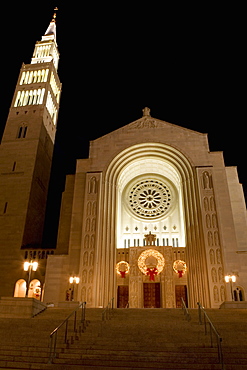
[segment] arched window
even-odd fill
[[[28,127],[24,122],[23,124],[19,126],[17,134],[17,139],[22,139],[26,138],[27,133],[27,129]]]
[[[238,287],[235,288],[233,292],[235,302],[236,301],[244,301],[245,299],[244,295],[244,291],[243,288],[238,286]]]

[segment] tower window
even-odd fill
[[[17,137],[18,139],[22,138],[26,138],[27,130],[27,126],[23,126],[23,125],[19,127],[18,130]]]
[[[6,214],[7,212],[8,202],[6,202],[4,206],[4,208],[3,213]]]

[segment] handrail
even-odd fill
[[[50,333],[50,354],[48,363],[52,363],[53,361],[56,356],[57,336],[60,329],[65,325],[64,342],[66,344],[67,344],[68,332],[68,322],[70,318],[74,315],[73,332],[73,333],[77,333],[77,312],[81,307],[81,316],[80,323],[83,325],[79,326],[79,331],[82,332],[84,331],[86,323],[86,302],[83,302],[56,328]]]
[[[224,369],[223,355],[222,351],[222,347],[221,342],[222,344],[222,338],[213,324],[206,312],[203,306],[198,302],[197,301],[198,308],[199,320],[199,324],[202,325],[204,321],[205,336],[206,334],[207,336],[207,322],[209,325],[210,329],[210,333],[211,347],[213,347],[213,342],[212,333],[214,333],[216,338],[218,351],[218,358],[220,365],[221,363],[222,370]],[[202,318],[202,313],[203,315],[203,321]]]
[[[105,320],[109,320],[111,319],[113,315],[113,311],[114,297],[109,301],[109,302],[106,307],[102,313],[102,322],[107,321]]]
[[[182,296],[181,299],[182,305],[182,309],[184,312],[185,317],[186,315],[186,320],[189,321],[191,320],[191,317],[187,307],[186,308],[186,304]]]

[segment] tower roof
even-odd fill
[[[44,37],[48,38],[45,36],[50,36],[56,40],[56,18],[57,16],[56,11],[58,10],[57,6],[54,10],[55,11],[53,15],[53,17],[45,33]]]

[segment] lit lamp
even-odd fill
[[[28,262],[26,261],[24,264],[24,271],[28,271],[28,282],[26,288],[26,297],[28,297],[29,285],[30,285],[31,277],[31,272],[33,271],[37,271],[38,266],[38,262],[32,262],[34,261]]]
[[[70,284],[72,284],[71,299],[72,302],[74,299],[74,284],[79,284],[80,280],[80,278],[78,277],[70,277],[69,280]]]
[[[226,275],[225,278],[225,282],[228,283],[230,282],[230,286],[231,292],[232,301],[234,301],[233,288],[232,283],[235,283],[236,281],[236,276],[234,275]]]

